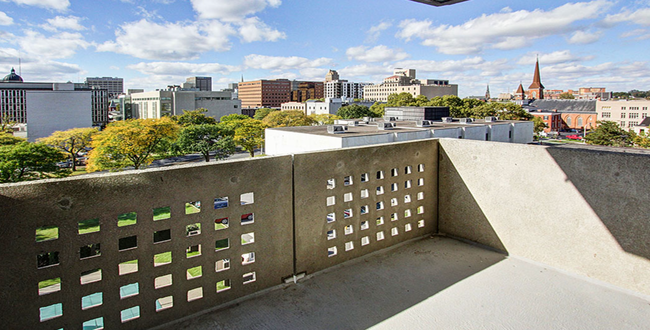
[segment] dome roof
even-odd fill
[[[20,76],[15,73],[15,69],[13,68],[12,67],[10,74],[6,75],[3,79],[2,81],[5,82],[23,82],[23,80]]]

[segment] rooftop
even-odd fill
[[[287,285],[200,315],[188,317],[176,323],[157,328],[161,330],[190,329],[195,330],[226,329],[469,329],[641,329],[647,326],[650,302],[647,298],[601,283],[580,278],[557,269],[493,251],[446,237],[437,236],[412,241],[388,250],[369,255],[311,275],[294,285]]]

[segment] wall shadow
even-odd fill
[[[509,253],[484,213],[455,166],[443,148],[439,148],[439,212],[439,233],[455,237],[466,239],[487,246],[502,252]],[[458,221],[458,219],[463,219],[463,221]]]
[[[650,154],[641,154],[610,151],[599,149],[551,147],[547,151],[567,176],[567,180],[571,182],[577,189],[623,249],[627,252],[650,260]]]
[[[504,260],[506,256],[500,253],[484,249],[446,237],[426,238],[385,251],[355,259],[317,273],[293,285],[247,300],[235,305],[174,324],[158,328],[171,330],[188,329],[196,330],[246,328],[265,329],[365,329],[376,325],[421,303],[451,286]]]

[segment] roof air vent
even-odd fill
[[[496,122],[497,120],[497,118],[492,116],[487,116],[489,117],[485,117],[485,122]]]
[[[442,117],[442,122],[445,123],[449,123],[453,122],[453,118],[451,117]]]
[[[382,122],[377,124],[379,130],[391,130],[395,128],[396,126],[396,124],[395,123],[387,122]]]
[[[420,120],[416,121],[416,126],[419,127],[428,127],[432,126],[432,122],[428,120]]]
[[[330,134],[341,134],[345,133],[348,129],[348,128],[342,125],[328,125],[327,128],[327,132]]]
[[[460,118],[460,122],[465,124],[469,124],[473,122],[473,119],[471,118]]]

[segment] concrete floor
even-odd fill
[[[159,329],[189,329],[375,329],[650,329],[650,298],[637,295],[540,265],[517,259],[447,238],[436,237],[421,240],[384,252],[361,258],[306,278],[298,283],[241,302],[235,305],[186,319]]]

